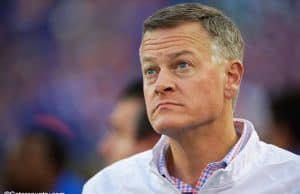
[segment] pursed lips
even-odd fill
[[[182,106],[183,106],[183,105],[176,102],[169,101],[165,101],[157,103],[153,111],[154,113],[160,106],[167,105]]]

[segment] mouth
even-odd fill
[[[164,101],[166,102],[160,102],[157,104],[156,105],[153,111],[154,112],[158,110],[158,109],[165,108],[170,108],[174,106],[183,106],[183,105],[178,103],[169,101]]]

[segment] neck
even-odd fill
[[[189,184],[194,186],[197,182],[199,177],[204,169],[209,163],[218,161],[222,160],[234,145],[237,142],[238,138],[234,127],[232,115],[213,121],[205,126],[200,127],[195,129],[189,130],[185,133],[177,137],[170,137],[169,142],[170,148],[166,156],[167,158],[167,164],[169,173],[174,176]]]

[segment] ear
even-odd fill
[[[225,98],[229,99],[233,99],[237,94],[240,86],[242,77],[244,72],[244,68],[243,64],[239,61],[238,60],[234,60],[232,61],[228,61],[227,65],[226,66],[226,77],[225,88],[224,92]]]

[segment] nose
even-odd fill
[[[162,70],[160,71],[157,79],[155,85],[155,93],[160,95],[165,93],[174,91],[175,89],[174,79],[171,74],[171,73],[164,69],[160,69]]]

